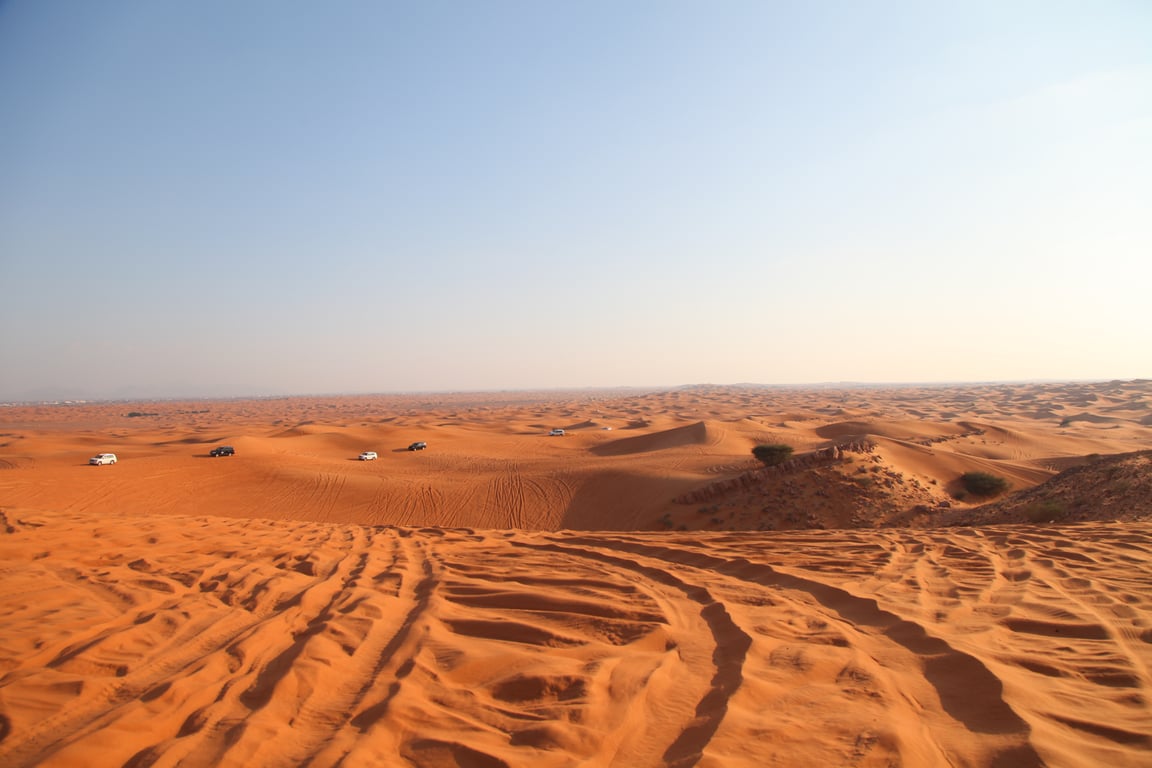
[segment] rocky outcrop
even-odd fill
[[[675,498],[673,502],[681,504],[692,504],[706,502],[734,491],[757,487],[770,477],[788,474],[841,461],[850,453],[860,454],[871,453],[875,448],[875,444],[867,440],[853,440],[795,456],[778,465],[751,470],[729,479],[715,482]]]

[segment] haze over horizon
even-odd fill
[[[913,2],[731,3],[705,8],[685,2],[543,6],[530,3],[312,6],[15,1],[0,10],[0,400],[127,399],[359,392],[491,391],[724,382],[771,384],[1131,379],[1152,376],[1152,318],[1147,309],[1152,266],[1152,6],[1138,2],[976,2],[953,8]]]
[[[1096,385],[1112,383],[1130,384],[1149,380],[1141,377],[1126,377],[1119,379],[1060,379],[904,382],[894,381],[839,381],[774,383],[740,382],[728,383],[706,382],[674,384],[633,384],[541,387],[453,388],[406,390],[301,392],[264,393],[252,392],[223,395],[131,395],[92,397],[78,397],[58,395],[0,400],[0,405],[9,406],[44,404],[74,404],[191,402],[281,400],[327,398],[352,398],[444,396],[466,397],[472,395],[488,398],[503,394],[525,398],[524,402],[531,402],[533,396],[576,395],[583,393],[596,396],[626,393],[652,394],[665,392],[717,390],[738,391],[742,389],[788,391],[853,391],[913,388],[996,387],[1027,385]]]

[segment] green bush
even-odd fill
[[[976,496],[994,496],[1007,490],[1009,484],[1005,478],[984,472],[971,472],[963,474],[960,478],[961,483],[967,491]]]
[[[782,463],[790,458],[793,452],[793,448],[785,444],[763,444],[755,446],[752,450],[753,455],[764,464],[767,466],[774,466]]]

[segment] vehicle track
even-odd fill
[[[568,555],[594,561],[601,567],[620,572],[631,582],[638,576],[647,582],[648,591],[662,593],[660,602],[669,620],[684,626],[685,602],[693,606],[687,612],[697,614],[706,627],[711,640],[710,664],[712,668],[710,679],[695,702],[692,712],[676,729],[677,735],[672,743],[663,745],[658,761],[652,751],[636,753],[634,745],[623,745],[611,761],[610,765],[637,765],[660,764],[678,768],[695,765],[702,756],[703,750],[723,719],[729,699],[741,683],[744,657],[752,642],[750,637],[733,622],[723,604],[715,599],[705,586],[688,582],[658,561],[641,562],[604,549],[599,541],[585,542],[578,538],[562,543],[536,544],[513,542],[514,546]],[[640,718],[643,727],[664,732],[668,730],[668,720],[647,715]],[[636,739],[636,745],[656,740],[655,735]],[[689,635],[680,639],[687,642]]]
[[[177,526],[145,519],[131,523],[56,513],[7,521],[10,536],[38,537],[26,580],[48,579],[69,597],[51,609],[68,615],[66,634],[36,636],[37,600],[6,598],[7,618],[24,645],[0,646],[0,765],[80,764],[93,749],[114,748],[109,734],[141,734],[110,763],[131,768],[150,766],[532,765],[542,768],[769,764],[773,755],[804,755],[811,765],[944,765],[1136,764],[1152,747],[1148,715],[1152,642],[1147,554],[1152,538],[1123,528],[1096,544],[1057,534],[991,528],[969,532],[877,531],[865,535],[819,531],[795,535],[476,532],[302,523],[287,531],[278,521],[189,518]],[[30,702],[60,702],[40,721],[20,710]],[[556,489],[521,483],[529,507]],[[98,547],[76,541],[74,529],[86,522]]]
[[[286,751],[276,747],[265,755],[257,742],[251,751],[252,759],[267,765],[270,760],[287,765],[339,765],[354,750],[357,739],[384,716],[399,687],[402,668],[411,663],[411,658],[418,641],[412,631],[424,617],[436,579],[434,563],[427,557],[422,544],[403,532],[392,530],[383,532],[392,549],[388,557],[369,544],[360,565],[349,574],[340,593],[333,601],[329,610],[317,616],[328,623],[323,630],[330,638],[342,638],[344,656],[336,659],[337,666],[325,671],[336,684],[319,688],[303,701],[293,719],[302,725],[305,736],[294,740]],[[382,593],[377,586],[386,581],[395,587],[395,594]],[[388,619],[397,615],[403,617],[397,623]]]
[[[1002,683],[980,658],[967,654],[928,632],[925,626],[882,607],[876,599],[856,596],[847,590],[803,575],[791,573],[743,558],[719,558],[700,550],[689,553],[682,548],[647,544],[627,536],[604,535],[594,538],[566,537],[568,543],[613,548],[620,555],[681,563],[688,569],[701,569],[699,579],[706,580],[714,576],[760,586],[799,595],[802,602],[814,600],[826,623],[853,627],[869,636],[869,644],[878,646],[871,654],[877,658],[922,659],[923,679],[929,688],[917,697],[915,708],[937,707],[975,734],[987,735],[990,758],[1012,760],[1014,765],[1042,765],[1042,761],[1027,740],[1029,727],[1004,699]],[[948,746],[932,739],[919,747],[935,754],[934,760],[951,763]],[[897,687],[903,669],[892,669],[892,687]],[[925,696],[929,689],[933,692],[930,698]]]

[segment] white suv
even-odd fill
[[[364,461],[375,460],[378,458],[377,453],[373,451],[366,451],[361,453],[358,457],[360,461]]]
[[[555,428],[549,432],[549,436],[565,436],[565,429]]]
[[[112,453],[101,453],[89,459],[89,465],[95,465],[114,464],[118,461],[116,455]]]

